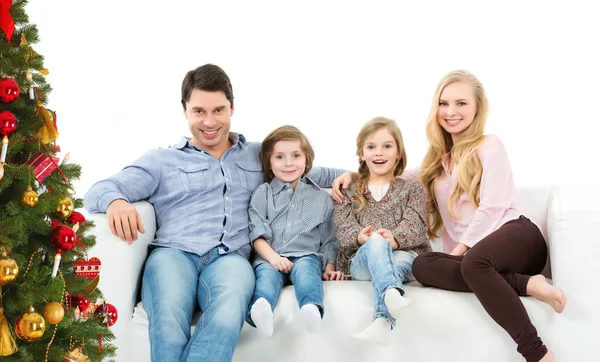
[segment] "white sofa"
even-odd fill
[[[406,293],[413,301],[397,322],[391,346],[385,347],[354,340],[349,336],[370,324],[373,310],[372,293],[370,282],[324,282],[325,312],[321,333],[314,335],[306,333],[299,322],[298,309],[292,286],[285,287],[275,310],[275,331],[271,339],[261,339],[253,328],[245,323],[234,356],[234,362],[283,362],[392,361],[425,362],[431,361],[490,362],[523,361],[510,337],[490,319],[473,294],[426,288],[415,282],[406,285]],[[600,328],[600,288],[597,281],[600,269],[595,260],[600,253],[600,194],[592,188],[546,186],[517,188],[517,201],[529,217],[541,227],[549,245],[553,282],[564,289],[569,299],[564,314],[558,315],[547,305],[531,297],[521,298],[543,341],[552,349],[559,362],[600,361],[597,335]],[[147,246],[156,231],[153,205],[139,201],[136,205],[147,231],[131,246],[111,235],[105,214],[86,215],[97,224],[93,232],[97,238],[97,246],[91,250],[90,255],[99,257],[103,263],[99,285],[107,301],[115,305],[119,313],[118,322],[111,328],[117,338],[117,361],[149,361],[148,322],[141,302],[136,305],[143,263],[147,255]],[[439,250],[439,242],[433,242],[434,248]]]

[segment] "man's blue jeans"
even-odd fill
[[[397,288],[403,296],[404,292],[401,283],[415,280],[412,274],[412,263],[416,256],[410,253],[403,251],[393,251],[388,241],[378,234],[373,234],[364,245],[361,246],[353,258],[350,265],[350,272],[353,280],[371,280],[374,292],[374,300],[375,304],[373,320],[377,318],[385,318],[394,329],[395,325],[395,320],[390,314],[384,302],[384,295],[387,290],[391,288]]]
[[[250,305],[260,298],[265,298],[274,310],[280,295],[281,289],[291,281],[294,286],[296,296],[299,306],[301,307],[307,304],[314,304],[318,306],[323,316],[323,291],[321,261],[316,255],[307,255],[300,257],[291,257],[287,258],[293,263],[292,271],[288,274],[281,273],[267,262],[259,264],[255,269],[256,277],[256,287]],[[247,320],[252,326],[255,326],[248,313]]]
[[[241,331],[255,283],[254,273],[247,259],[237,253],[219,255],[217,247],[201,256],[176,249],[159,247],[154,249],[146,261],[142,289],[142,300],[149,319],[149,331],[152,362],[201,361],[230,362],[237,342]],[[191,325],[192,315],[198,305],[203,313],[191,337]]]

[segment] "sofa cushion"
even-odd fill
[[[373,311],[373,296],[370,282],[358,281],[339,282],[324,282],[324,298],[325,312],[321,332],[315,335],[307,334],[299,318],[299,310],[292,285],[284,288],[275,310],[274,333],[270,339],[262,339],[254,328],[245,323],[233,358],[234,362],[276,361],[280,362],[391,361],[403,361],[436,362],[440,361],[481,362],[522,362],[522,358],[516,351],[516,345],[504,330],[491,319],[472,293],[451,292],[422,286],[416,282],[409,283],[405,286],[406,296],[413,300],[398,320],[392,338],[393,348],[382,347],[371,343],[353,340],[350,335],[370,325]],[[522,300],[543,341],[550,346],[557,346],[555,326],[557,316],[551,307],[531,297],[523,297]],[[149,361],[148,326],[147,317],[140,302],[134,312],[132,335],[132,361]]]

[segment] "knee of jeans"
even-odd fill
[[[214,302],[211,307],[216,308],[213,323],[221,329],[228,329],[230,328],[237,329],[242,322],[246,319],[248,311],[248,303],[240,298],[233,295],[223,295],[222,297]]]
[[[384,250],[388,247],[392,248],[391,247],[388,241],[380,235],[376,233],[369,237],[368,239],[366,243],[365,242],[365,247],[369,250]]]

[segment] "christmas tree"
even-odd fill
[[[29,23],[24,0],[0,0],[0,136],[2,143],[0,166],[0,361],[74,361],[103,360],[115,355],[115,347],[109,343],[114,337],[109,328],[117,319],[117,310],[101,298],[101,292],[95,288],[99,280],[100,262],[97,258],[88,258],[88,252],[95,243],[95,236],[87,234],[93,226],[76,209],[83,206],[82,200],[75,197],[72,181],[80,178],[81,166],[68,162],[68,155],[61,151],[57,142],[58,134],[56,113],[46,108],[51,90],[45,78],[48,73],[43,64],[43,57],[31,47],[38,41],[38,32],[35,25]]]

